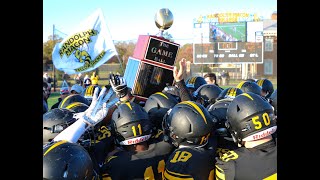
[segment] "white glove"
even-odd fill
[[[119,101],[119,98],[115,98],[111,100],[110,99],[114,92],[112,88],[111,87],[107,94],[106,92],[108,88],[103,87],[98,97],[98,87],[96,87],[93,96],[92,101],[89,107],[86,111],[79,113],[75,113],[73,118],[80,119],[84,122],[90,126],[94,126],[101,121],[106,117],[109,109],[111,107],[117,102]]]

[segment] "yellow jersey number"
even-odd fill
[[[153,166],[148,166],[150,167],[147,167],[144,173],[144,179],[147,180],[152,180],[156,179],[154,177],[154,173],[152,167]],[[157,169],[158,171],[158,173],[162,174],[164,172],[165,162],[166,161],[162,160],[160,161],[159,161]]]

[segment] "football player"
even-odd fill
[[[271,81],[267,79],[263,78],[264,79],[260,79],[255,82],[262,88],[262,93],[261,95],[266,98],[268,99],[274,91],[273,85]]]
[[[113,112],[111,124],[111,131],[115,138],[115,142],[119,147],[116,152],[109,155],[101,169],[103,178],[110,179],[161,179],[162,173],[164,169],[165,162],[172,151],[172,146],[168,143],[161,141],[157,143],[153,143],[150,140],[153,133],[154,125],[149,119],[148,114],[140,105],[132,102],[128,102],[119,105],[117,109]]]
[[[97,175],[94,173],[92,161],[87,151],[83,147],[78,144],[65,141],[61,141],[53,142],[52,142],[43,147],[43,179],[51,180],[62,179],[96,179]]]
[[[277,146],[271,135],[276,131],[277,127],[274,118],[274,112],[272,107],[266,99],[254,93],[249,92],[247,93],[243,93],[235,97],[228,107],[227,112],[227,119],[226,126],[234,141],[240,148],[228,152],[217,158],[215,175],[216,179],[224,179],[228,180],[239,179],[244,179],[248,180],[253,179],[276,179],[277,175]]]
[[[214,122],[210,116],[209,112],[200,104],[192,101],[183,101],[176,105],[165,115],[163,123],[163,128],[166,139],[174,145],[177,148],[169,157],[165,165],[165,170],[163,174],[163,179],[213,179],[214,175],[215,154],[216,148],[207,145],[210,137],[214,132]]]

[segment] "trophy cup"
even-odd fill
[[[139,35],[137,43],[134,50],[133,56],[128,58],[126,69],[124,75],[128,86],[132,89],[131,93],[138,99],[144,101],[151,95],[154,93],[162,91],[167,84],[172,84],[174,79],[173,78],[173,66],[175,62],[178,50],[180,45],[176,43],[172,42],[167,39],[163,37],[163,32],[171,27],[173,23],[173,16],[170,10],[166,8],[162,8],[155,15],[155,23],[160,31],[159,36],[151,35]]]

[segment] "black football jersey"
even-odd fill
[[[219,158],[217,158],[215,176],[217,180],[232,180],[236,179],[243,180],[260,180],[268,178],[270,179],[277,179],[277,147],[274,141],[270,141],[260,145],[253,148],[248,148],[242,147],[232,151],[229,151]]]
[[[220,157],[225,153],[231,150],[234,150],[239,148],[235,142],[234,142],[232,138],[228,137],[221,137],[221,136],[217,138],[218,143],[216,152],[216,156],[219,157]]]
[[[106,126],[98,126],[91,134],[87,133],[87,136],[91,136],[84,139],[86,139],[82,144],[88,152],[92,160],[94,169],[99,175],[101,175],[100,171],[100,167],[104,164],[104,162],[107,157],[108,153],[112,151],[113,150],[115,146],[114,141],[114,137]]]
[[[165,165],[165,170],[163,175],[163,179],[169,179],[167,180],[176,179],[181,179],[192,180],[190,179],[199,180],[206,180],[211,179],[213,180],[214,176],[215,155],[215,151],[205,148],[186,147],[182,147],[175,150],[170,156]]]
[[[140,152],[120,151],[116,153],[112,156],[108,157],[105,162],[101,169],[103,179],[114,180],[125,180],[148,179],[161,179],[162,173],[164,171],[165,163],[167,159],[172,151],[172,146],[165,142],[161,142],[157,143],[149,144],[149,149],[145,151]]]

